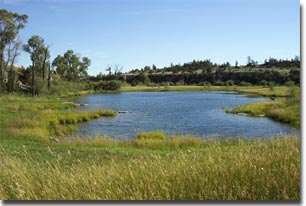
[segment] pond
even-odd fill
[[[229,137],[233,137],[242,136],[246,138],[267,138],[281,134],[295,133],[299,133],[299,130],[287,125],[279,123],[264,117],[254,117],[230,114],[225,113],[224,108],[229,107],[240,106],[251,102],[266,101],[266,98],[250,98],[246,96],[235,93],[215,92],[127,92],[116,94],[96,94],[80,97],[75,101],[78,103],[87,105],[77,109],[79,110],[108,109],[116,111],[125,111],[125,113],[118,113],[116,117],[106,118],[104,117],[91,122],[79,125],[79,131],[75,136],[95,136],[104,134],[121,139],[134,138],[137,132],[161,130],[170,135],[176,134],[187,135],[191,135],[199,137],[210,137],[214,136]]]

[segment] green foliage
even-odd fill
[[[24,27],[27,22],[28,16],[24,14],[22,15],[21,15],[17,13],[8,11],[4,9],[0,9],[0,92],[3,92],[7,90],[7,86],[6,83],[8,78],[7,77],[7,73],[9,69],[13,69],[14,62],[15,58],[18,54],[19,46],[20,42],[18,42],[17,38],[16,38],[20,29],[24,28]],[[8,69],[8,63],[12,65]],[[14,50],[12,55],[12,49]],[[6,63],[5,60],[5,56],[6,58]],[[8,53],[7,55],[4,53]]]
[[[226,86],[234,86],[235,84],[233,80],[230,80],[226,81]]]
[[[86,82],[80,82],[68,81],[64,80],[57,75],[54,75],[53,78],[51,90],[50,92],[52,95],[65,96],[70,93],[80,93],[78,92],[83,91],[88,88]]]
[[[91,63],[90,59],[84,56],[81,60],[80,57],[76,54],[75,54],[73,50],[67,50],[67,51],[63,56],[59,55],[55,58],[52,64],[56,69],[57,74],[58,74],[64,79],[70,81],[75,81],[83,77],[87,77],[88,75],[87,70]]]
[[[35,93],[38,95],[49,95],[50,93],[48,89],[47,82],[40,77],[39,76],[36,80],[36,84]]]
[[[95,84],[94,86],[94,90],[97,91],[101,90],[110,91],[115,91],[120,89],[121,87],[121,83],[120,81],[112,80],[110,81],[101,81]]]
[[[138,133],[136,135],[136,140],[140,140],[139,141],[143,140],[158,141],[164,141],[166,138],[166,136],[164,132],[160,131],[156,131],[152,132],[148,132]]]

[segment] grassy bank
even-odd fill
[[[47,140],[51,135],[60,138],[77,130],[77,123],[88,122],[88,121],[102,117],[111,117],[116,115],[115,111],[107,110],[83,111],[70,110],[81,105],[66,101],[68,100],[53,97],[49,98],[45,97],[36,98],[17,96],[2,96],[0,99],[1,103],[0,110],[0,129],[1,127],[0,137],[11,137],[18,138],[18,137],[43,140]]]
[[[263,102],[257,102],[248,104],[238,107],[236,107],[231,110],[227,108],[226,112],[237,114],[248,114],[252,116],[265,116],[270,118],[276,121],[288,124],[297,128],[301,127],[300,126],[300,91],[298,87],[293,86],[282,89],[282,90],[285,95],[286,93],[286,97],[278,97],[275,99]]]
[[[300,104],[289,105],[287,104],[285,99],[283,99],[276,101],[260,102],[252,103],[239,107],[234,108],[231,112],[237,114],[241,113],[245,113],[249,114],[253,116],[265,116],[277,121],[284,123],[289,124],[297,128],[301,127],[300,126]]]

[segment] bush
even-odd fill
[[[248,82],[242,81],[239,83],[239,86],[252,86],[252,84]]]
[[[111,81],[101,81],[97,83],[94,87],[94,90],[109,90],[113,91],[118,90],[121,88],[121,82],[119,81],[113,80],[109,80]]]
[[[38,95],[49,94],[48,88],[47,86],[47,82],[45,81],[41,78],[37,78],[36,81],[35,93]]]
[[[222,81],[218,80],[213,84],[216,86],[225,86],[225,83]]]
[[[185,84],[184,80],[180,80],[174,84],[177,86],[185,85]]]
[[[263,86],[267,86],[268,84],[269,83],[265,80],[262,80],[258,83]]]
[[[229,80],[226,82],[226,86],[234,86],[235,84],[233,80]]]
[[[137,133],[136,138],[136,140],[159,140],[163,141],[166,140],[166,136],[164,132],[160,131],[155,131],[153,132],[149,132]]]
[[[86,89],[86,83],[82,82],[66,81],[61,79],[56,76],[55,76],[53,81],[51,83],[51,94],[56,95],[64,95],[69,93],[78,92],[82,91]]]

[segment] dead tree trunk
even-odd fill
[[[32,95],[34,98],[35,94],[35,65],[33,60],[32,65]]]

